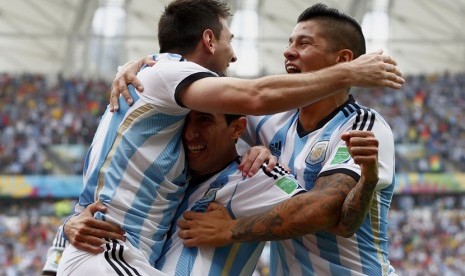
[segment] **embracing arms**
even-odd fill
[[[318,71],[307,73],[268,76],[253,80],[233,78],[204,78],[196,81],[179,94],[181,102],[190,109],[211,113],[223,113],[246,114],[254,115],[275,113],[308,105],[318,100],[351,86],[400,88],[404,81],[399,70],[396,66],[396,62],[390,57],[379,52],[364,55],[352,61],[338,64]],[[127,84],[132,82],[140,91],[143,87],[141,82],[136,78],[136,74],[147,58],[145,58],[125,66],[117,75],[113,83],[110,101],[110,107],[113,111],[118,109],[118,98],[121,93],[126,100],[132,102],[131,96],[128,92]]]
[[[361,166],[362,174],[358,182],[348,175],[338,173],[318,178],[313,189],[305,193],[295,196],[267,212],[247,218],[232,220],[225,209],[217,205],[212,205],[209,212],[204,214],[189,212],[184,213],[184,219],[178,223],[181,229],[179,236],[184,239],[185,246],[220,246],[240,241],[275,240],[290,238],[316,232],[322,230],[349,237],[361,224],[365,218],[367,210],[371,203],[378,178],[377,160],[378,152],[378,141],[371,132],[359,131],[353,131],[348,134],[344,134],[342,139],[346,141],[347,146],[355,162]],[[358,209],[356,217],[351,214],[354,208]]]

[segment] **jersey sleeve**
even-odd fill
[[[151,67],[147,67],[141,70],[137,76],[144,87],[143,93],[138,93],[139,97],[146,102],[155,106],[162,112],[170,114],[185,114],[187,109],[177,99],[178,93],[194,82],[202,78],[209,77],[216,77],[216,74],[195,63],[184,61],[161,61]]]
[[[305,191],[298,183],[294,177],[294,176],[288,173],[278,164],[272,172],[266,172],[264,169],[266,165],[265,163],[261,170],[251,177],[237,183],[234,193],[230,202],[230,209],[236,218],[246,217],[264,212],[279,204],[297,194]]]
[[[392,132],[389,126],[380,115],[372,111],[375,115],[371,129],[375,136],[379,141],[378,164],[378,169],[379,179],[376,190],[379,190],[391,185],[394,175],[394,140]],[[353,129],[356,123],[354,118],[341,127],[339,131],[334,134],[331,138],[330,144],[331,150],[330,155],[323,167],[319,175],[320,176],[328,175],[339,172],[354,176],[360,177],[361,173],[361,169],[359,165],[354,163],[353,159],[349,153],[345,143],[341,138],[342,133],[347,132]],[[366,126],[365,129],[360,130],[366,130]]]

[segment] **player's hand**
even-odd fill
[[[268,164],[266,168],[268,172],[272,171],[276,165],[278,160],[277,157],[273,156],[271,152],[267,147],[261,146],[252,147],[243,155],[241,163],[238,168],[238,169],[242,171],[243,176],[251,177],[260,170],[261,166],[266,162]]]
[[[227,209],[222,205],[215,203],[211,203],[208,208],[206,213],[201,213],[190,211],[188,211],[183,214],[183,218],[178,221],[178,225],[180,228],[179,237],[183,239],[186,247],[204,246],[219,247],[232,243],[231,236],[231,230],[234,226],[235,222],[231,217]]]
[[[94,213],[98,211],[102,212],[106,212],[106,206],[100,202],[96,202],[88,206],[87,206],[85,210],[78,215],[70,218],[64,225],[64,231],[70,242],[73,245],[77,248],[87,252],[96,254],[100,253],[104,250],[101,246],[106,243],[105,239],[114,239],[125,240],[124,231],[117,225],[104,221],[98,220],[93,217]]]
[[[382,54],[382,50],[368,54],[365,54],[349,62],[338,64],[341,66],[348,66],[350,69],[353,82],[352,85],[362,87],[388,87],[396,89],[399,89],[405,81],[402,77],[402,74],[398,68],[396,62],[392,57]]]
[[[361,169],[361,177],[365,178],[364,182],[374,185],[376,185],[378,181],[378,150],[379,142],[371,131],[355,131],[355,130],[343,134],[341,138],[346,144],[349,152],[353,159],[356,164],[360,165]]]
[[[144,88],[140,82],[136,75],[144,65],[152,66],[156,63],[152,57],[145,57],[135,61],[131,61],[118,68],[118,71],[112,84],[110,98],[110,111],[114,112],[115,111],[119,110],[119,104],[118,99],[121,94],[129,105],[132,105],[133,101],[132,97],[129,92],[128,85],[131,84],[140,92],[142,92]]]

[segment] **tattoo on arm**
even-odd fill
[[[318,178],[313,189],[302,194],[297,195],[290,199],[280,204],[269,211],[258,215],[243,219],[239,219],[232,231],[232,237],[234,241],[251,242],[249,241],[280,240],[290,238],[307,234],[333,227],[338,224],[342,205],[348,193],[355,186],[355,181],[351,177],[344,174],[335,174]]]
[[[341,211],[341,216],[338,228],[343,230],[343,232],[352,234],[354,232],[360,227],[366,217],[367,214],[373,200],[374,190],[376,186],[376,183],[367,183],[363,177],[361,177],[357,185],[350,191],[345,200],[343,207]]]

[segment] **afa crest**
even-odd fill
[[[310,165],[315,165],[321,163],[325,159],[326,155],[327,148],[329,143],[328,141],[320,141],[313,145],[313,146],[310,152],[307,156],[305,162]]]

